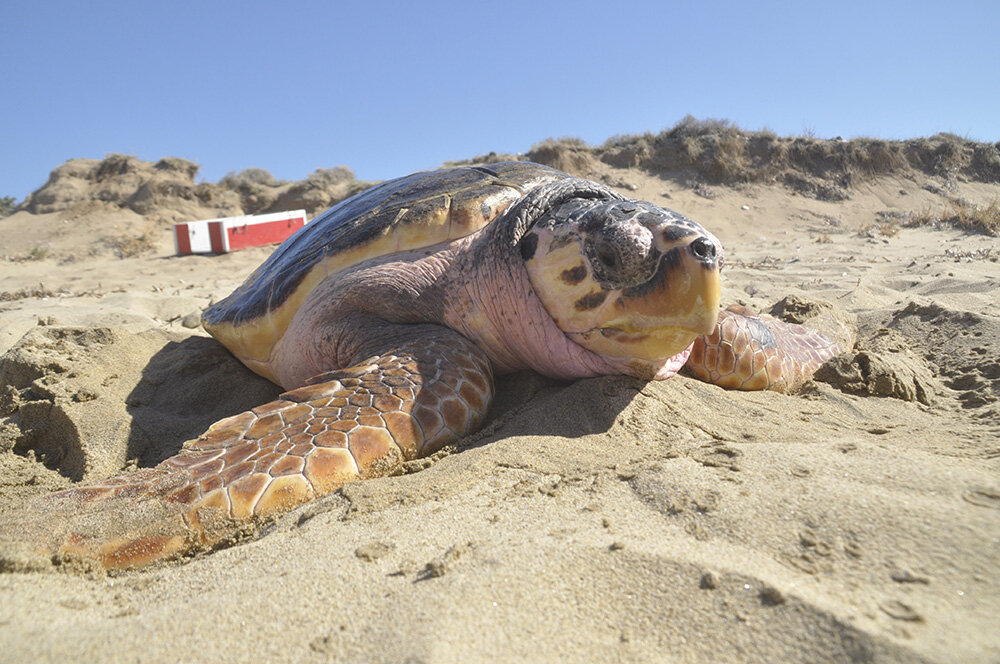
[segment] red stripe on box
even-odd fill
[[[208,224],[209,228],[209,234],[211,249],[213,253],[226,253],[227,249],[224,244],[224,240],[223,235],[224,231],[223,226],[224,222],[212,222]]]
[[[175,224],[175,237],[177,245],[177,255],[188,255],[192,253],[190,239],[190,232],[188,224],[185,223]]]

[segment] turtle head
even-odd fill
[[[722,253],[720,242],[698,224],[674,212],[640,201],[573,199],[542,215],[520,240],[519,249],[535,291],[559,328],[574,342],[603,357],[649,361],[669,358],[687,349],[697,336],[713,332],[718,318]]]

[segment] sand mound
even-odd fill
[[[201,434],[217,417],[205,414],[206,399],[213,401],[217,412],[239,412],[268,401],[278,393],[277,387],[251,373],[215,342],[202,336],[190,337],[157,329],[134,333],[118,328],[43,326],[31,331],[0,360],[0,382],[6,391],[0,398],[0,448],[22,455],[31,454],[42,463],[74,481],[102,479],[131,464],[150,466],[177,452],[182,442]],[[240,390],[215,390],[211,386],[227,384],[240,385]]]
[[[220,186],[238,192],[244,212],[254,214],[293,209],[305,209],[309,215],[314,215],[371,185],[357,180],[349,168],[339,166],[331,169],[317,169],[303,181],[289,183],[276,180],[271,174],[262,169],[247,169],[235,174],[229,174],[220,182]]]
[[[530,161],[547,165],[557,169],[583,177],[592,177],[597,170],[597,158],[580,139],[564,138],[545,141],[535,145],[524,157]]]
[[[46,214],[58,212],[80,212],[97,203],[113,208],[135,212],[149,221],[160,223],[305,208],[311,216],[370,185],[357,181],[352,171],[345,167],[317,170],[301,182],[281,182],[262,169],[249,169],[226,176],[219,184],[194,182],[200,166],[188,160],[171,157],[152,163],[131,156],[112,154],[102,160],[73,159],[53,170],[46,184],[28,196],[17,209],[34,214]]]
[[[241,214],[238,196],[207,183],[196,184],[194,178],[199,168],[196,163],[176,158],[164,158],[154,164],[129,156],[114,154],[100,161],[89,159],[74,159],[53,170],[46,184],[26,198],[20,209],[36,214],[42,214],[70,210],[87,202],[98,201],[134,211],[155,221],[176,221]]]

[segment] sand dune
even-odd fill
[[[0,574],[0,661],[100,660],[491,661],[997,661],[1000,657],[1000,465],[1000,270],[997,237],[946,227],[900,228],[876,213],[942,209],[951,197],[986,206],[1000,194],[998,183],[896,171],[852,182],[840,201],[779,182],[714,183],[578,156],[569,166],[635,196],[683,211],[716,233],[727,247],[724,300],[766,311],[786,297],[829,304],[858,318],[860,342],[797,395],[731,392],[681,376],[653,384],[620,377],[562,383],[523,373],[498,381],[499,398],[485,430],[399,476],[357,483],[282,517],[258,540],[174,564],[112,577],[31,572]],[[134,467],[153,466],[212,421],[271,399],[279,390],[248,371],[191,323],[189,315],[229,293],[269,252],[263,248],[216,257],[174,257],[166,228],[129,208],[92,202],[63,210],[20,212],[0,222],[7,257],[0,270],[0,513],[11,515],[30,497]],[[101,236],[148,233],[149,251],[121,258]]]

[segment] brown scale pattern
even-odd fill
[[[55,545],[55,555],[95,560],[107,568],[136,567],[214,545],[237,532],[242,523],[277,514],[333,490],[354,479],[384,475],[405,460],[426,455],[480,427],[493,396],[492,370],[484,352],[452,331],[443,330],[348,368],[316,376],[305,386],[282,394],[277,400],[213,424],[201,437],[185,443],[181,451],[156,467],[109,479],[93,486],[73,488],[44,498],[81,510],[127,511],[139,501],[154,501],[166,516],[121,533],[71,532]],[[50,544],[40,547],[39,553],[50,554]]]
[[[849,349],[840,347],[838,343],[819,331],[802,325],[786,323],[766,314],[756,314],[738,304],[721,311],[715,333],[697,338],[684,369],[702,380],[730,389],[753,390],[768,389],[790,393],[802,386],[825,361]],[[845,329],[845,336],[850,339],[851,333]]]

